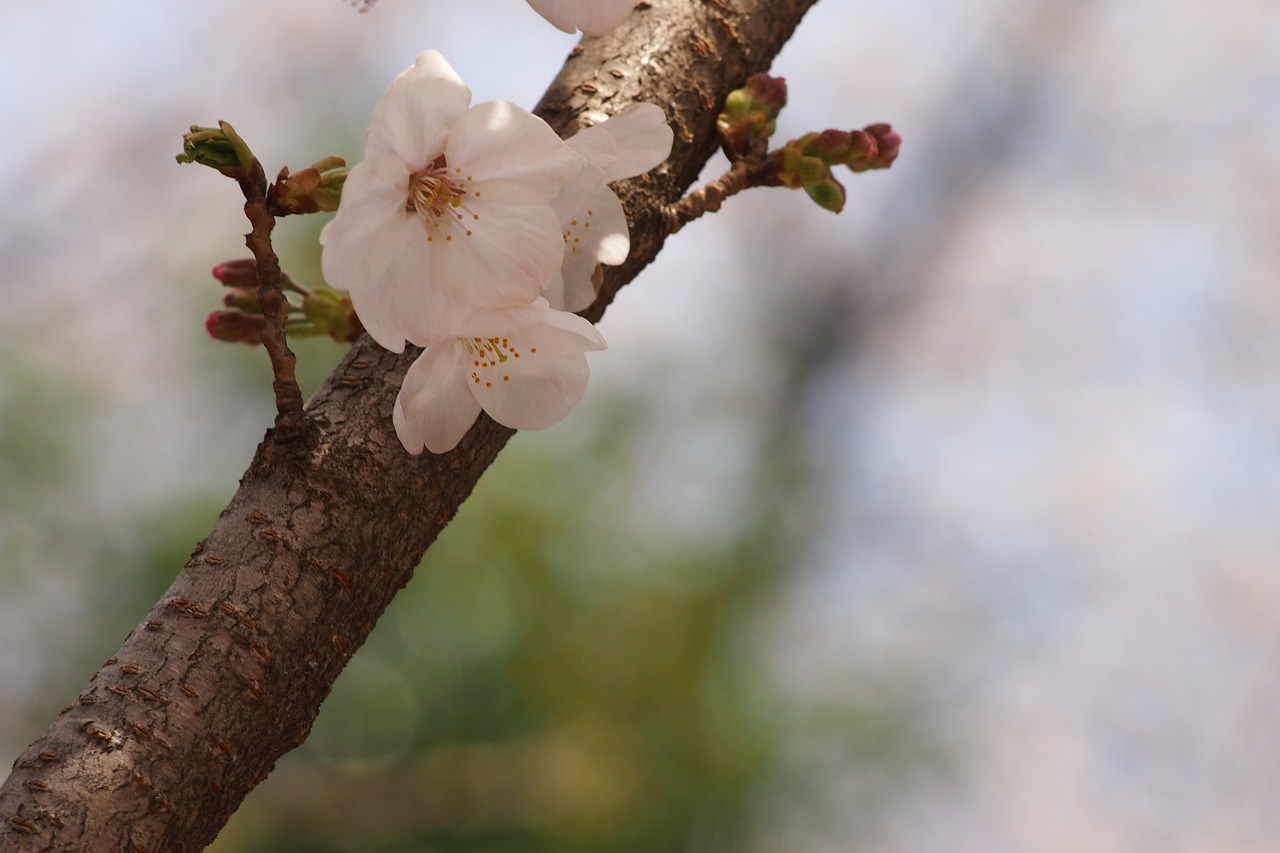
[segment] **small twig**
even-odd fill
[[[746,189],[757,186],[775,186],[779,184],[777,177],[777,165],[769,158],[753,161],[739,160],[722,176],[689,193],[676,203],[665,208],[668,231],[671,235],[679,231],[683,226],[707,213],[718,211],[725,199]]]
[[[259,337],[269,356],[273,373],[273,387],[277,408],[276,427],[278,440],[289,441],[299,434],[306,419],[301,391],[296,380],[296,358],[287,343],[285,328],[290,306],[284,294],[285,278],[271,243],[271,234],[276,220],[267,206],[267,186],[265,174],[255,158],[248,175],[237,178],[245,197],[244,211],[251,225],[251,232],[246,235],[246,245],[254,256],[259,283],[258,300],[268,324]]]

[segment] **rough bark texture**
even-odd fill
[[[263,780],[281,755],[302,742],[337,675],[512,433],[483,416],[453,453],[410,457],[391,430],[391,406],[413,354],[391,355],[366,338],[359,341],[307,406],[307,426],[288,442],[269,431],[229,505],[165,595],[43,735],[19,757],[0,791],[0,848],[9,851],[195,851],[205,847],[253,787]],[[606,272],[599,300],[585,314],[596,321],[621,287],[654,258],[666,237],[663,207],[681,197],[715,149],[714,117],[724,95],[752,73],[766,69],[814,0],[656,0],[642,3],[618,31],[576,47],[537,110],[563,135],[639,99],[664,105],[676,132],[674,154],[663,168],[618,187],[632,222],[633,247],[626,265]]]

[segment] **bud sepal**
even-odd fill
[[[281,215],[336,211],[341,197],[341,192],[349,170],[344,159],[337,156],[328,156],[297,172],[290,172],[287,166],[281,169],[275,181],[268,189],[267,198],[273,213]]]

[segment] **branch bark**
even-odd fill
[[[43,735],[20,756],[0,790],[0,848],[21,853],[28,851],[193,851],[203,849],[280,756],[302,742],[339,672],[513,432],[483,416],[454,452],[410,457],[393,434],[390,413],[401,379],[416,353],[391,354],[364,337],[355,346],[306,406],[312,427],[287,442],[279,430],[268,431],[231,502],[164,596]],[[816,0],[641,0],[634,14],[612,33],[576,47],[536,111],[564,136],[639,99],[664,105],[676,134],[672,158],[657,171],[617,186],[632,225],[632,254],[623,266],[606,270],[599,298],[584,314],[595,322],[621,288],[657,255],[668,233],[667,206],[682,197],[716,147],[714,119],[726,93],[766,67]]]

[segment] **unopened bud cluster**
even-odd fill
[[[820,207],[839,213],[845,202],[845,189],[832,173],[833,167],[843,165],[855,172],[889,168],[897,156],[901,140],[888,124],[874,124],[861,130],[845,131],[828,129],[819,133],[810,133],[789,142],[780,151],[780,166],[777,175],[782,185],[792,188],[802,188]]]
[[[768,140],[776,130],[776,118],[788,99],[785,79],[758,73],[748,78],[745,86],[730,93],[726,99],[724,108],[717,119],[717,129],[723,149],[730,160],[761,159],[768,153]]]
[[[751,167],[752,185],[802,188],[822,208],[836,212],[842,210],[846,197],[845,189],[832,173],[835,167],[844,166],[855,172],[889,168],[898,155],[902,138],[887,124],[879,123],[850,131],[830,129],[806,134],[772,151],[768,151],[768,141],[776,129],[776,119],[787,98],[785,79],[756,74],[749,78],[744,87],[730,93],[717,120],[717,129],[723,150],[734,163]]]
[[[274,216],[336,211],[348,170],[343,157],[328,156],[297,172],[291,173],[287,166],[281,169],[275,182],[265,188],[268,211]],[[220,120],[217,128],[193,126],[183,139],[183,153],[177,156],[178,163],[194,163],[207,166],[242,183],[250,182],[260,187],[265,186],[265,177],[260,164],[248,146],[229,123]]]
[[[248,258],[223,262],[213,268],[212,275],[227,289],[223,299],[224,307],[211,313],[206,319],[205,326],[211,337],[225,342],[257,344],[268,325],[258,300],[259,282],[254,259]],[[353,342],[363,330],[348,294],[325,286],[311,289],[301,287],[286,277],[284,283],[290,311],[284,325],[286,333],[293,337],[311,337],[326,336],[343,343]]]

